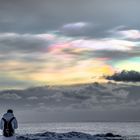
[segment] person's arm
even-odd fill
[[[17,129],[18,127],[18,123],[16,118],[15,117],[13,121],[14,123],[14,129]]]
[[[0,125],[0,129],[3,130],[4,124],[4,122],[1,118]]]

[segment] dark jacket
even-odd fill
[[[5,113],[3,116],[3,118],[7,120],[8,121],[14,117],[14,114],[12,113]],[[17,129],[18,128],[18,124],[16,118],[16,116],[12,121],[12,125],[13,129]],[[4,121],[5,120],[1,119],[0,124],[0,129],[3,130],[4,128]]]

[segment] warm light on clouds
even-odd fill
[[[120,30],[122,31],[117,31],[117,34],[123,37],[123,38],[134,39],[140,39],[140,31],[138,30]]]
[[[28,81],[40,84],[61,85],[78,84],[82,83],[101,82],[106,82],[103,75],[112,75],[115,71],[126,70],[139,70],[139,64],[133,58],[137,56],[137,60],[139,60],[138,54],[139,52],[139,42],[130,40],[117,38],[112,35],[112,37],[98,38],[79,37],[73,36],[74,37],[66,36],[62,33],[55,31],[50,31],[50,32],[39,34],[26,34],[10,33],[6,33],[0,34],[0,45],[1,43],[0,52],[0,59],[1,57],[0,65],[1,69],[0,72],[3,73],[4,72],[7,77],[14,79],[16,81]],[[72,23],[64,25],[63,24],[63,28],[70,30],[74,28],[81,30],[89,25],[83,22],[78,23]],[[129,38],[136,38],[140,35],[138,31],[129,30],[127,31],[119,31],[120,36],[126,36]],[[5,55],[8,54],[8,56]]]
[[[130,41],[123,40],[119,40],[110,38],[104,38],[106,39],[102,39],[94,40],[96,39],[88,40],[83,39],[79,40],[76,40],[72,41],[72,44],[76,47],[85,48],[89,48],[95,50],[114,50],[127,51],[131,50],[132,46],[134,46],[134,43]]]
[[[86,60],[88,61],[82,61],[77,64],[77,65],[70,67],[65,67],[65,64],[62,62],[59,63],[64,67],[62,68],[49,70],[49,67],[43,68],[45,69],[37,73],[34,73],[30,74],[30,78],[33,80],[50,84],[57,85],[64,85],[73,84],[84,83],[97,82],[101,82],[106,81],[100,77],[104,76],[102,75],[110,75],[114,73],[114,70],[109,66],[96,61]],[[54,62],[54,68],[56,64]]]
[[[17,80],[27,80],[35,81],[41,84],[62,85],[76,84],[85,83],[95,82],[100,82],[107,81],[102,78],[103,75],[110,75],[114,73],[114,71],[112,67],[106,64],[105,63],[95,59],[96,60],[81,60],[74,64],[73,63],[72,61],[77,61],[71,59],[69,60],[58,56],[58,60],[57,57],[56,55],[56,57],[57,60],[50,61],[52,62],[47,62],[47,61],[42,63],[42,67],[41,68],[37,68],[36,65],[37,63],[21,62],[14,61],[10,61],[7,63],[7,67],[4,67],[4,65],[0,65],[3,67],[3,71],[9,73],[9,77],[15,78]]]

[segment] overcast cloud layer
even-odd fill
[[[49,30],[53,30],[65,24],[70,23],[82,21],[84,21],[92,23],[100,29],[100,31],[96,30],[96,31],[90,33],[91,35],[98,36],[97,34],[101,31],[102,32],[108,29],[110,29],[121,25],[136,29],[140,28],[140,22],[138,14],[139,12],[139,1],[137,0],[122,0],[124,1],[119,0],[117,1],[107,0],[104,2],[101,0],[75,0],[77,1],[71,0],[72,1],[66,0],[40,0],[42,1],[34,0],[29,0],[31,1],[24,0],[20,1],[16,0],[4,0],[6,1],[1,0],[0,3],[0,8],[1,28],[1,32],[9,32],[28,33],[26,32],[35,33],[44,32]]]
[[[59,87],[46,87],[48,86],[31,88],[24,90],[15,90],[1,91],[0,96],[0,105],[1,113],[5,112],[8,107],[13,108],[20,122],[32,122],[55,121],[59,122],[60,121],[139,121],[140,113],[139,104],[140,106],[140,97],[139,93],[140,87],[137,85],[133,86],[122,84],[112,84],[114,83],[102,84],[95,83],[93,84],[81,85],[77,86]]]

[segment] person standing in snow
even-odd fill
[[[13,110],[12,109],[8,109],[7,111],[8,112],[4,114],[1,120],[0,124],[0,128],[3,132],[3,140],[16,140],[15,133],[15,129],[19,128],[18,127],[17,119],[16,118],[13,113]]]

